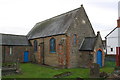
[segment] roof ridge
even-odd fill
[[[22,35],[12,34],[0,33],[0,35],[6,35],[15,36],[19,36],[28,37],[26,35]]]
[[[81,7],[74,9],[67,12],[61,14],[47,19],[36,23],[34,27],[28,32],[27,37],[30,33],[31,31],[32,33],[32,29],[33,31],[35,27],[36,29],[36,25],[43,23],[50,20],[51,19],[53,19],[61,16],[72,12],[77,10],[81,8]]]
[[[96,38],[96,36],[92,37],[84,37],[87,38]]]
[[[120,28],[118,27],[113,28],[115,29],[111,29],[113,30],[109,32],[105,37],[105,38],[109,35],[117,28]]]
[[[84,50],[93,51],[94,50],[96,41],[97,40],[96,37],[85,37],[83,40],[83,41],[79,48],[80,51],[86,51]],[[87,47],[86,45],[87,43]],[[88,41],[89,41],[89,42],[88,43]],[[92,45],[92,46],[91,47],[91,45]]]
[[[37,22],[40,23],[46,21],[50,19],[52,19],[60,16],[68,13],[72,12],[81,8],[84,8],[82,3],[80,7],[79,7],[68,11],[60,14],[52,17],[39,22]],[[37,24],[37,23],[36,23],[36,24]]]
[[[67,12],[63,13],[59,15],[57,15],[53,17],[47,19],[37,23],[35,24],[38,24],[42,22],[44,22],[48,20],[53,19],[55,18],[66,14],[77,10],[81,8],[80,7],[75,9],[74,9]]]

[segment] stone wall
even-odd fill
[[[79,54],[79,60],[78,58],[79,62],[79,67],[88,68],[92,65],[94,59],[93,54],[95,52],[87,51],[81,51]]]
[[[80,59],[79,54],[79,48],[82,43],[82,41],[83,41],[85,37],[95,37],[96,36],[93,29],[91,24],[89,20],[87,15],[86,14],[85,9],[84,11],[83,7],[80,8],[83,8],[79,10],[75,16],[74,18],[73,16],[73,22],[72,22],[70,27],[69,28],[67,32],[68,34],[66,35],[70,36],[70,48],[71,46],[70,53],[70,66],[71,68],[78,67],[79,67],[80,63],[79,65],[79,57]],[[74,37],[75,33],[77,36],[77,40],[75,45],[74,43]]]
[[[100,32],[98,32],[97,36],[97,40],[95,44],[95,50],[94,48],[95,53],[94,56],[96,57],[97,56],[97,52],[98,50],[102,51],[102,66],[104,66],[105,60],[105,55],[103,46],[102,41],[102,39],[100,35]],[[95,60],[94,60],[96,64],[96,59],[94,57]]]

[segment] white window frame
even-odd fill
[[[10,45],[10,55],[12,55],[13,49],[12,45],[11,47]]]

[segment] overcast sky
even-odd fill
[[[117,26],[118,13],[118,1],[120,0],[0,0],[0,33],[14,34],[25,35],[33,28],[35,24],[42,21],[58,15],[69,11],[80,7],[80,6],[82,3],[84,7],[90,20],[93,27],[95,31],[95,32],[100,31],[103,39],[109,32]]]

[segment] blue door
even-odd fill
[[[97,53],[97,65],[98,63],[101,68],[102,66],[102,51],[98,50]]]
[[[24,62],[28,62],[29,61],[28,56],[29,55],[28,51],[25,51],[24,54]]]

